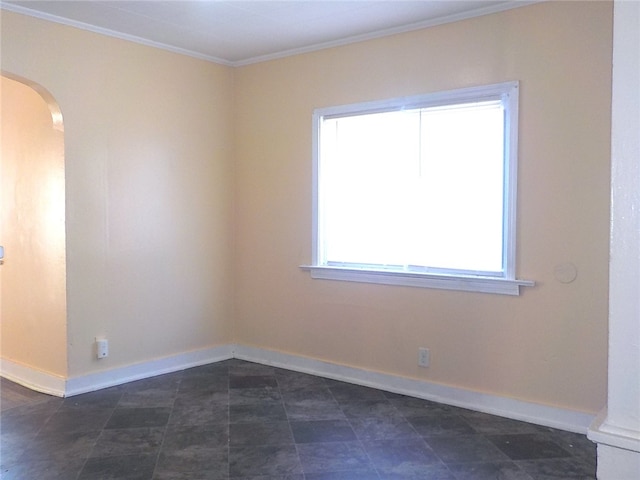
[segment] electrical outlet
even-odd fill
[[[108,340],[104,338],[97,338],[95,339],[96,349],[96,357],[99,359],[105,358],[107,357],[109,353]]]
[[[421,367],[429,367],[430,359],[430,353],[428,348],[421,347],[418,351],[418,365]]]

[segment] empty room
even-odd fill
[[[1,5],[0,323],[1,479],[375,480],[380,479],[570,479],[637,480],[640,476],[640,125],[640,2],[623,1],[3,1]]]

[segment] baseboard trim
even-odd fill
[[[0,358],[0,376],[26,387],[32,390],[51,395],[61,397],[65,396],[66,381],[63,377],[47,372],[42,371],[4,358]]]
[[[607,445],[611,447],[627,450],[633,452],[640,453],[640,428],[629,429],[614,425],[611,425],[608,421],[608,412],[605,407],[598,415],[590,426],[587,435],[589,439],[596,443]]]
[[[228,344],[180,354],[164,358],[66,379],[0,358],[0,375],[34,390],[61,397],[68,397],[155,376],[234,358],[338,380],[388,391],[540,425],[585,434],[596,417],[586,413],[528,402],[449,386],[351,367],[306,357],[250,346]]]
[[[19,364],[6,359],[0,359],[0,375],[14,382],[36,391],[60,397],[67,397],[98,390],[142,379],[182,370],[193,367],[212,363],[233,358],[235,345],[230,344],[183,353],[177,355],[131,365],[69,378],[67,379],[37,370],[32,367]]]
[[[315,375],[424,399],[531,423],[583,434],[586,433],[595,416],[581,412],[522,401],[449,386],[350,367],[319,360],[253,347],[238,345],[235,349],[234,357],[240,359]]]
[[[66,382],[65,396],[72,396],[151,377],[212,363],[233,358],[234,345],[223,345],[185,353],[146,362],[70,378]]]

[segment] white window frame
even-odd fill
[[[534,286],[534,281],[516,279],[516,202],[518,135],[518,98],[519,82],[513,81],[490,85],[453,90],[423,95],[316,109],[313,114],[313,227],[312,264],[300,267],[310,272],[312,278],[420,287],[513,295],[520,295],[520,286]],[[500,99],[505,107],[505,123],[503,233],[503,256],[504,274],[499,276],[454,272],[438,273],[389,269],[360,265],[338,266],[321,264],[320,254],[319,207],[320,178],[321,172],[319,153],[321,124],[324,117],[344,116],[398,110],[451,105]]]

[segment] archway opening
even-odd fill
[[[1,133],[0,188],[0,244],[4,246],[5,255],[0,270],[0,343],[1,371],[3,376],[34,389],[60,395],[64,394],[64,382],[67,376],[67,337],[64,140],[62,114],[52,95],[42,87],[27,80],[2,72],[0,89],[1,105],[0,125]]]

